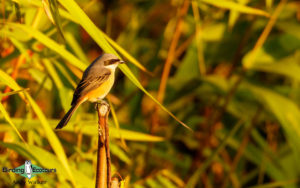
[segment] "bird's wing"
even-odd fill
[[[111,73],[112,72],[108,69],[103,69],[101,75],[97,75],[91,74],[87,76],[82,78],[82,79],[75,90],[73,97],[73,99],[71,105],[75,105],[77,101],[82,99],[85,95],[94,89],[98,88],[102,83],[108,79]]]

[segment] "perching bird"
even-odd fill
[[[84,72],[82,78],[80,82],[75,90],[72,101],[70,110],[69,110],[58,124],[56,129],[60,129],[66,126],[72,115],[79,105],[86,101],[95,102],[101,100],[108,94],[112,87],[114,83],[115,71],[116,67],[121,63],[125,63],[116,56],[112,54],[103,54],[94,60]]]

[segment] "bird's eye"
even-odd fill
[[[104,62],[105,67],[106,66],[113,64],[120,61],[119,59],[111,59]]]

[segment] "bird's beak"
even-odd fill
[[[124,64],[126,62],[122,60],[119,61],[120,64]]]

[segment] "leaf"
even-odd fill
[[[33,37],[40,42],[46,46],[50,49],[54,51],[59,54],[63,58],[71,64],[77,67],[82,70],[83,70],[88,66],[82,62],[78,59],[72,54],[68,51],[61,45],[60,45],[50,38],[45,35],[39,31],[30,26],[22,24],[9,23],[5,24],[12,29],[15,30],[21,30],[27,34]]]
[[[184,57],[178,68],[175,75],[171,78],[170,78],[168,82],[175,88],[180,88],[185,86],[187,82],[193,79],[201,77],[200,76],[200,72],[198,67],[197,58],[197,50],[196,45],[194,42],[188,49],[185,56]],[[188,72],[190,74],[185,74]]]
[[[62,26],[59,12],[58,5],[58,4],[57,0],[49,0],[50,10],[55,23],[57,29],[59,33],[63,40],[65,40],[64,38]]]
[[[100,31],[97,27],[89,18],[85,13],[78,5],[75,1],[71,0],[59,0],[60,4],[64,6],[66,10],[67,10],[76,21],[77,19],[80,24],[88,33],[103,50],[103,51],[111,53],[116,54],[115,50],[110,46]]]
[[[250,14],[258,15],[262,16],[269,17],[269,15],[268,13],[264,11],[259,9],[253,8],[240,4],[237,3],[232,1],[222,0],[199,0],[200,4],[202,2],[221,8],[228,9],[236,11],[243,13]]]
[[[233,11],[230,11],[229,19],[228,23],[229,29],[232,29],[237,21],[239,17],[240,13],[236,11],[232,10]]]
[[[13,4],[16,12],[16,15],[18,22],[21,22],[21,13],[19,4],[14,2]]]
[[[27,62],[30,62],[30,58],[27,51],[23,45],[22,43],[15,39],[11,37],[9,37],[9,38],[14,45],[15,46],[16,46],[20,53],[25,56]]]
[[[92,36],[97,36],[100,32],[106,40],[118,51],[124,56],[132,63],[140,69],[145,72],[149,74],[150,75],[154,75],[150,72],[137,60],[118,44],[102,31],[95,26],[91,28],[96,28],[97,31],[90,31],[90,33],[96,33]],[[60,9],[60,11],[62,15],[63,16],[71,21],[82,25],[82,26],[86,24],[81,24],[83,20],[79,20],[73,17],[73,14],[71,15],[65,11]],[[79,52],[77,47],[75,48],[77,49],[76,51],[74,47],[75,53],[78,55],[80,54],[76,52]],[[70,39],[69,41],[72,45],[73,46],[74,45],[73,41],[70,41],[73,39],[68,38]],[[87,15],[81,17],[85,18],[90,19],[86,16]],[[100,44],[98,43],[99,46],[102,46],[100,42]],[[92,24],[93,24],[90,20],[89,22]],[[78,57],[82,57],[83,56],[81,55]],[[74,5],[75,7],[79,5]],[[99,40],[95,40],[96,42]],[[80,59],[84,60],[82,58]],[[76,14],[78,13],[73,13]],[[113,50],[112,53],[114,52]],[[88,26],[87,28],[89,28]]]
[[[169,178],[168,180],[168,178],[161,175],[157,175],[157,177],[156,177],[160,183],[161,183],[163,187],[171,188],[175,188],[178,186],[175,186],[172,182],[172,180],[171,182]]]
[[[65,111],[68,111],[69,107],[70,109],[71,100],[67,100],[70,99],[66,96],[68,96],[67,90],[68,91],[66,87],[64,87],[63,83],[60,78],[52,63],[51,63],[49,59],[44,59],[41,61],[43,61],[45,66],[53,80],[57,88],[59,94],[60,100]]]
[[[110,133],[109,134],[111,138],[120,139],[121,137],[126,140],[132,141],[151,142],[160,142],[166,140],[162,137],[156,136],[144,133],[123,129],[118,129],[114,127],[110,127],[109,129]],[[78,121],[74,122],[70,121],[66,127],[62,130],[60,131],[64,131],[74,133],[74,125],[75,123],[80,126],[82,132],[83,134],[91,136],[96,136],[97,134],[97,126],[94,126],[98,123],[95,121],[88,121],[84,120],[86,121]],[[24,119],[14,118],[12,120],[20,131],[26,131],[30,130],[39,129],[40,125],[39,121],[31,119],[23,120]],[[11,130],[9,125],[5,126],[5,124],[0,124],[0,132],[8,131]],[[58,122],[57,120],[49,120],[49,122],[53,128],[54,129]],[[85,126],[81,126],[81,124],[84,125]]]
[[[42,125],[44,129],[48,140],[52,148],[56,154],[58,158],[67,172],[73,185],[75,185],[75,180],[71,170],[69,166],[68,161],[63,148],[59,140],[56,135],[57,134],[54,134],[53,130],[48,123],[46,118],[43,113],[39,107],[31,97],[28,93],[26,96],[33,109],[40,120]]]
[[[218,41],[222,40],[222,39],[224,35],[225,30],[226,32],[226,25],[222,23],[213,23],[209,24],[203,28],[201,35],[202,40],[206,41],[207,42],[214,41]]]
[[[0,105],[0,110],[6,120],[11,126],[17,134],[21,140],[25,143],[26,146],[27,144],[26,142],[18,130],[15,125],[10,118],[9,114],[7,113],[3,105],[2,104],[1,102]]]
[[[158,101],[148,92],[144,89],[144,88],[139,82],[127,66],[123,64],[122,64],[118,66],[120,66],[120,68],[127,77],[141,90],[157,104],[161,108],[166,112],[174,119],[178,122],[183,126],[189,130],[192,131],[192,129],[186,125],[186,124],[181,121],[172,113],[164,106]]]
[[[276,118],[282,126],[286,135],[286,138],[294,151],[298,158],[300,157],[300,152],[299,148],[300,142],[300,110],[296,104],[292,101],[287,98],[267,89],[260,87],[247,83],[243,85],[250,90],[257,98],[257,100],[261,102]]]
[[[66,170],[70,178],[71,182],[75,185],[75,180],[71,170],[69,166],[68,161],[63,148],[57,137],[48,123],[46,118],[43,113],[39,107],[32,98],[26,91],[25,95],[31,106],[33,110],[38,117],[43,127],[48,140],[52,148],[56,154],[63,166]],[[20,87],[11,77],[1,70],[0,71],[0,81],[4,81],[4,83],[14,90],[18,90],[22,89]]]
[[[300,67],[297,63],[297,60],[293,57],[289,57],[291,58],[287,58],[278,62],[270,63],[256,63],[252,65],[251,69],[266,72],[280,74],[297,80],[300,81]]]
[[[114,144],[110,144],[110,149],[111,153],[118,157],[119,159],[128,164],[132,163],[131,162],[130,158],[129,158],[123,150],[116,145]]]
[[[18,93],[21,92],[25,91],[29,91],[29,88],[24,88],[26,89],[23,89],[15,91],[4,93],[0,93],[0,98],[7,96],[13,95]]]
[[[271,9],[273,4],[273,0],[266,0],[266,7],[269,9]]]
[[[170,170],[166,169],[162,170],[162,175],[166,176],[166,177],[174,182],[175,182],[178,187],[184,187],[185,184],[183,180],[181,179]]]
[[[26,158],[34,160],[39,163],[39,165],[43,166],[45,168],[56,168],[56,172],[58,177],[63,179],[67,178],[66,176],[67,172],[66,170],[61,164],[57,157],[51,153],[43,149],[33,145],[29,145],[29,147],[27,148],[23,146],[25,145],[18,143],[10,143],[0,142],[0,145],[5,146],[3,147],[9,148],[15,151]],[[88,186],[94,183],[93,182],[89,177],[88,177],[84,174],[73,167],[71,167],[71,169],[74,174],[74,176],[76,180],[76,185],[84,186]]]
[[[157,142],[164,141],[164,138],[143,133],[122,129],[117,130],[116,128],[110,126],[109,135],[113,138],[121,139],[122,138],[126,140],[134,141],[153,142]],[[97,126],[95,126],[96,122],[96,121],[91,124],[93,125],[89,125],[85,123],[85,125],[81,130],[83,134],[93,135],[97,135]],[[70,125],[63,130],[65,131],[69,131],[73,132],[74,128],[73,129]]]
[[[73,88],[76,88],[77,84],[73,79],[70,74],[70,69],[69,71],[68,67],[63,66],[62,63],[60,63],[56,61],[54,61],[54,63],[55,67],[59,70],[60,74],[62,74],[65,78],[70,84]],[[65,83],[64,83],[65,85],[67,84]],[[73,90],[72,91],[73,93]]]
[[[113,119],[115,125],[117,130],[117,134],[118,132],[121,140],[122,145],[125,150],[128,149],[125,141],[120,133],[120,127],[118,119],[113,105],[110,100],[108,100],[110,108],[110,109]]]
[[[29,0],[31,1],[25,0],[12,0],[23,6],[35,6],[42,7],[42,2],[38,0]]]
[[[42,2],[44,10],[46,14],[50,21],[54,24],[54,20],[49,6],[47,0],[43,0],[40,2]]]
[[[37,69],[32,68],[27,72],[29,72],[33,79],[37,81],[37,83],[41,84],[41,87],[43,87],[48,90],[51,90],[53,85],[52,86],[52,82],[48,75],[41,71]]]
[[[0,82],[4,83],[5,85],[9,85],[8,86],[16,91],[23,90],[23,89],[18,86],[18,85],[10,76],[0,69]],[[24,94],[22,92],[18,92],[19,95],[23,98],[24,98]]]
[[[79,58],[82,62],[89,63],[89,61],[82,48],[76,40],[72,33],[68,32],[65,33],[65,37],[67,41],[67,42],[70,46],[74,52]]]
[[[300,30],[300,26],[298,22],[296,21],[286,21],[288,20],[282,21],[278,20],[278,22],[276,22],[276,27],[277,27],[281,30],[282,30],[286,33],[294,36],[298,38],[299,40],[300,38],[300,33],[298,31]]]
[[[42,60],[48,72],[52,78],[58,89],[61,89],[63,86],[63,84],[58,75],[55,69],[49,59],[44,59]]]

